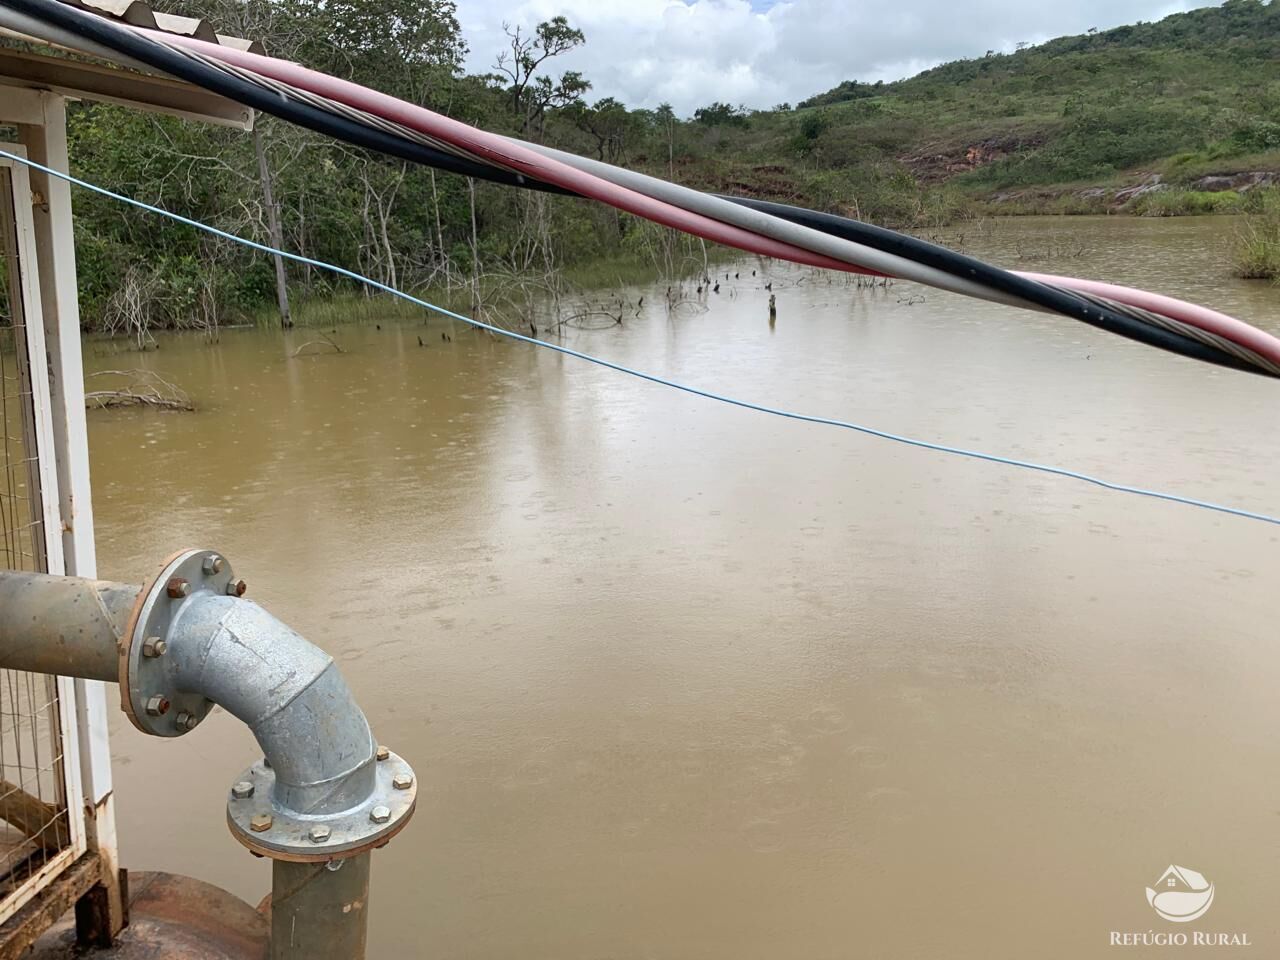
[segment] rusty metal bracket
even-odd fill
[[[0,960],[17,960],[26,955],[29,947],[88,891],[103,880],[103,862],[96,852],[90,852],[83,855],[0,926]]]

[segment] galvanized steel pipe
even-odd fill
[[[331,863],[296,863],[279,860],[273,862],[271,905],[271,960],[290,960],[328,958],[346,960],[365,956],[366,946],[371,854],[365,853],[355,857]]]
[[[171,558],[147,586],[0,570],[0,667],[121,683],[122,706],[138,728],[155,736],[180,737],[198,725],[216,703],[250,727],[265,757],[244,772],[229,792],[227,821],[234,836],[251,850],[274,860],[272,960],[323,958],[354,960],[364,956],[370,851],[388,842],[408,821],[415,807],[417,783],[409,764],[375,742],[368,723],[331,657],[257,605],[242,598],[244,583],[234,578],[225,558],[211,551],[186,551]]]
[[[336,813],[359,804],[373,792],[376,745],[367,721],[330,656],[257,605],[236,596],[195,595],[178,607],[162,646],[165,681],[174,691],[200,695],[243,721],[254,734],[276,776],[275,799],[281,806],[304,815]],[[0,667],[115,682],[119,679],[120,652],[129,641],[128,625],[142,588],[119,583],[9,571],[0,572]]]
[[[166,660],[178,690],[198,692],[244,722],[252,730],[275,775],[275,803],[301,814],[333,814],[362,803],[373,792],[376,745],[369,726],[331,656],[309,642],[258,605],[232,596],[207,596],[181,606],[171,626]]]
[[[141,590],[138,586],[109,582],[22,572],[0,571],[0,667],[33,672],[115,682],[118,674],[119,646],[125,641],[128,619]]]

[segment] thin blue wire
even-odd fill
[[[544,348],[657,384],[707,399],[762,413],[798,421],[841,428],[927,450],[1030,470],[1072,479],[1113,491],[1162,500],[1272,524],[1280,525],[1280,517],[1178,495],[1109,481],[1065,468],[1014,459],[904,436],[847,421],[799,413],[722,395],[658,376],[563,346],[543,341],[471,318],[430,303],[406,292],[342,267],[274,248],[115,192],[28,159],[0,149],[1,156],[112,199],[173,220],[259,251],[339,274],[447,317],[503,337]]]

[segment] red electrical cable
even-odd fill
[[[503,138],[382,93],[310,69],[294,63],[173,34],[164,35],[165,42],[190,49],[364,111],[459,146],[484,159],[547,183],[555,184],[649,220],[700,237],[757,254],[816,267],[876,276],[883,274],[805,250],[648,197],[573,168]]]
[[[310,69],[294,63],[173,34],[164,35],[165,42],[184,47],[383,118],[459,146],[474,155],[547,183],[552,183],[655,222],[723,244],[759,254],[821,268],[880,276],[884,275],[697,214],[609,182],[545,156],[506,139],[379,92]],[[1180,300],[1125,287],[1074,278],[1022,273],[1024,277],[1100,296],[1157,313],[1217,335],[1245,347],[1280,365],[1280,339],[1224,314]]]

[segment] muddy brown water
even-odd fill
[[[413,761],[423,782],[416,821],[374,860],[370,954],[376,958],[1054,958],[1166,956],[1169,948],[1110,946],[1112,933],[1243,932],[1261,956],[1280,952],[1276,851],[1280,836],[1279,528],[719,405],[539,350],[478,337],[436,322],[338,328],[344,355],[290,358],[307,333],[227,331],[216,348],[188,336],[141,358],[90,342],[91,369],[148,364],[188,388],[201,408],[195,414],[93,413],[90,424],[101,573],[134,580],[179,546],[212,546],[226,552],[259,601],[338,659],[381,740]],[[660,310],[662,288],[631,288],[647,305],[619,329],[568,331],[565,344],[714,391],[1280,514],[1280,422],[1276,382],[1186,362],[1064,321],[908,287],[869,292],[786,266],[739,262],[703,312]],[[255,902],[268,890],[269,869],[233,842],[224,825],[225,791],[257,750],[242,726],[221,712],[181,742],[146,740],[118,716],[112,734],[123,853],[128,866],[196,874]],[[1030,219],[966,228],[965,248],[1003,263],[1119,281],[1200,300],[1280,332],[1280,290],[1224,278],[1225,220]],[[1144,893],[1173,862],[1213,881],[1216,901],[1202,920],[1180,926],[1157,918]],[[768,326],[766,275],[778,297],[778,324]]]

